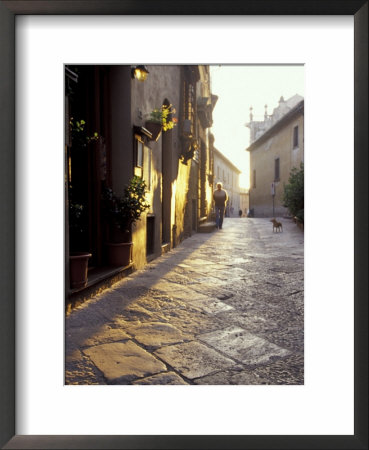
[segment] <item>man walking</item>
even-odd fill
[[[217,189],[213,192],[213,199],[215,203],[216,219],[216,226],[218,229],[222,229],[224,214],[226,203],[228,201],[228,197],[227,192],[223,189],[222,188],[222,183],[218,181],[217,185]]]

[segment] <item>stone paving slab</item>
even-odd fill
[[[151,322],[143,324],[141,323],[132,323],[128,322],[124,330],[131,335],[137,341],[147,347],[153,349],[170,344],[179,343],[193,338],[193,334],[185,334],[169,323],[157,322]]]
[[[198,258],[192,258],[190,261],[192,266],[199,266],[200,268],[203,267],[215,266],[216,264],[216,262],[212,261],[207,258],[202,259]]]
[[[83,353],[87,356],[89,356],[98,369],[103,373],[108,383],[113,384],[129,382],[135,379],[149,376],[166,370],[166,366],[156,358],[131,341],[120,343],[105,344],[93,347],[83,350]]]
[[[186,292],[191,292],[191,288],[162,280],[157,282],[154,286],[156,291],[171,298],[179,300],[184,300],[186,297]]]
[[[264,379],[268,380],[268,384],[275,385],[304,385],[304,358],[302,354],[295,354],[285,359],[274,362],[272,364],[260,366],[255,368],[254,373]]]
[[[135,381],[131,384],[138,385],[188,385],[180,376],[173,372],[168,372],[166,373],[162,373],[145,378]]]
[[[154,295],[150,295],[138,298],[134,305],[136,305],[143,308],[147,311],[162,311],[167,309],[180,308],[185,308],[187,304],[183,300],[182,302],[183,295],[174,296],[170,296],[165,292],[157,291]]]
[[[195,234],[175,248],[81,305],[67,315],[65,325],[66,335],[65,384],[259,384],[304,384],[304,262],[303,233],[291,222],[283,219],[284,233],[273,233],[269,219],[225,219],[223,229],[210,235]]]
[[[192,379],[202,377],[209,374],[235,365],[235,362],[230,359],[225,357],[219,353],[198,342],[195,341],[187,343],[164,347],[154,352],[157,356],[187,378]]]
[[[214,332],[196,336],[201,340],[224,354],[246,365],[252,365],[265,364],[278,357],[285,357],[291,353],[287,350],[282,348],[238,327],[230,327],[223,330],[219,330]]]
[[[257,373],[253,371],[249,370],[225,370],[212,375],[207,376],[194,380],[195,384],[200,385],[263,385],[270,384],[268,379],[264,379]]]
[[[229,324],[240,328],[250,333],[257,335],[261,334],[266,338],[270,332],[279,330],[277,323],[267,319],[258,314],[255,314],[251,312],[241,312],[235,308],[233,311],[227,311],[223,312],[218,315],[219,319],[224,320],[224,324]]]
[[[203,311],[198,310],[189,306],[184,310],[170,310],[159,313],[155,316],[161,321],[169,323],[184,333],[193,334],[197,334],[206,331],[213,331],[222,327],[222,322],[215,316],[210,316]]]
[[[204,298],[206,299],[200,299],[190,300],[189,303],[194,306],[203,310],[209,314],[220,314],[218,313],[229,311],[233,309],[233,307],[217,299],[212,299],[208,297]]]
[[[106,318],[99,310],[98,306],[92,303],[88,308],[83,305],[79,307],[69,316],[66,324],[68,328],[84,328],[88,323],[89,327],[95,328],[103,326],[106,322]]]
[[[219,295],[226,295],[230,292],[230,288],[229,284],[217,285],[217,286],[211,283],[201,282],[202,283],[198,283],[195,285],[191,286],[191,288],[194,292],[205,295],[209,297],[215,298],[219,298]]]
[[[267,338],[269,339],[277,345],[287,349],[295,352],[302,353],[304,348],[304,334],[302,330],[302,323],[300,327],[283,325],[277,330],[268,332]],[[260,334],[263,335],[262,331]]]
[[[77,385],[82,384],[95,385],[106,384],[106,381],[102,374],[92,362],[89,358],[84,355],[80,350],[74,350],[69,353],[66,357],[65,384],[68,385]]]
[[[153,312],[141,306],[135,302],[133,302],[125,308],[124,309],[120,309],[119,312],[120,316],[127,321],[129,320],[134,321],[138,321],[136,320],[143,322],[147,321],[152,320],[153,316]],[[116,310],[114,317],[118,315]]]
[[[202,278],[201,274],[197,273],[192,273],[190,276],[189,274],[185,275],[179,274],[174,271],[169,274],[163,277],[163,281],[167,281],[174,284],[182,286],[189,286],[200,283]]]
[[[69,344],[73,343],[74,344],[81,348],[94,346],[105,343],[125,340],[129,338],[129,336],[124,329],[116,327],[112,324],[105,324],[100,327],[98,327],[94,333],[91,333],[91,327],[87,326],[75,329],[71,329],[69,328],[66,332],[66,338]]]

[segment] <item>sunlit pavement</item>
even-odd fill
[[[209,384],[213,385],[234,384],[304,384],[303,333],[304,278],[303,265],[304,234],[291,220],[282,220],[283,232],[273,232],[270,219],[242,218],[225,218],[223,229],[210,233],[198,233],[182,242],[179,246],[118,283],[110,289],[79,306],[66,319],[66,384]]]

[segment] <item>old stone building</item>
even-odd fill
[[[238,212],[241,207],[240,196],[239,176],[241,172],[232,162],[221,153],[218,149],[214,148],[213,150],[214,164],[214,190],[216,189],[216,185],[219,181],[223,184],[223,188],[228,192],[228,201],[226,211],[226,216],[234,216],[238,215]]]
[[[265,106],[264,121],[254,121],[252,111],[250,107],[250,120],[246,125],[250,130],[250,146],[246,149],[250,154],[250,185],[249,198],[250,208],[256,217],[263,217],[282,216],[287,214],[287,210],[283,205],[283,196],[284,184],[287,184],[292,167],[299,167],[304,160],[304,98],[297,94],[286,101],[281,97],[279,103],[271,115],[267,115],[267,106]]]
[[[240,190],[240,209],[242,210],[243,216],[247,216],[247,213],[249,209],[249,189],[241,187]]]
[[[145,80],[141,81],[135,75],[135,67],[123,65],[107,66],[66,66],[66,140],[65,144],[66,252],[66,290],[68,295],[73,295],[81,290],[93,289],[103,283],[124,275],[127,271],[143,267],[147,262],[176,246],[182,240],[197,231],[201,218],[210,218],[212,204],[212,157],[209,139],[209,130],[212,124],[212,113],[217,97],[211,94],[209,66],[193,66],[168,65],[138,66],[144,69]],[[106,191],[122,196],[125,188],[134,175],[146,182],[145,199],[150,206],[131,228],[131,255],[128,265],[111,264],[107,250],[111,235],[102,200]],[[69,279],[71,258],[77,253],[86,252],[90,255],[87,284],[79,289],[71,289]],[[154,110],[160,110],[164,104],[172,111],[168,118],[174,122],[174,127],[167,130],[162,126],[157,138],[149,128],[150,113]],[[76,130],[83,122],[83,130],[78,133],[78,139],[71,139],[70,121]],[[76,205],[79,219],[77,240],[72,237],[76,235],[73,220]],[[80,145],[80,136],[84,136],[84,142]]]

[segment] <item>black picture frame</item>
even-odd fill
[[[118,449],[344,449],[368,449],[368,217],[368,1],[362,0],[205,0],[154,0],[44,0],[40,1],[0,0],[0,200],[0,378],[0,445],[7,449],[73,449],[93,449],[97,448]],[[15,278],[15,210],[15,31],[15,17],[22,14],[93,14],[200,15],[354,15],[355,65],[355,82],[354,101],[355,127],[354,131],[355,145],[354,164],[355,168],[354,229],[354,270],[355,343],[354,388],[355,413],[354,418],[354,435],[344,436],[294,436],[241,436],[177,436],[15,436],[15,326],[15,301],[16,283],[22,283]]]

